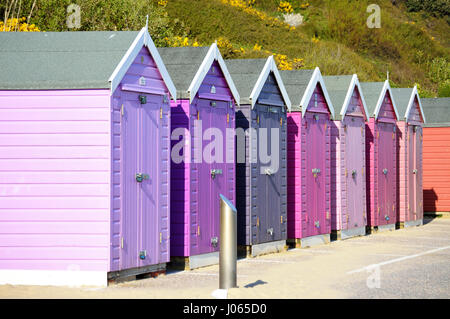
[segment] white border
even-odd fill
[[[316,67],[309,82],[304,94],[300,103],[300,105],[302,109],[302,118],[305,115],[309,102],[317,84],[318,83],[320,83],[327,103],[328,107],[333,119],[334,119],[334,108],[333,106],[325,85],[324,81],[319,68],[317,67]]]
[[[374,115],[376,120],[378,118],[379,112],[387,91],[389,91],[393,107],[395,112],[397,122],[399,119],[399,117],[396,105],[392,91],[388,80],[385,80],[384,84],[379,96],[375,110]]]
[[[160,73],[168,89],[170,94],[175,101],[176,97],[176,89],[174,84],[161,58],[157,49],[152,40],[150,35],[146,25],[146,27],[142,28],[133,42],[111,75],[108,80],[111,84],[111,95],[112,95],[136,57],[143,46],[146,46],[155,62]]]
[[[363,94],[363,92],[361,88],[360,83],[356,74],[353,74],[352,79],[347,92],[340,114],[343,120],[351,100],[355,87],[357,87],[362,101],[363,106],[366,119],[367,121],[369,118],[369,114]]]
[[[266,81],[271,71],[273,72],[284,101],[286,105],[289,112],[291,111],[291,105],[292,105],[282,80],[275,62],[273,56],[269,56],[261,73],[260,74],[258,79],[251,93],[249,98],[251,103],[251,107],[253,108]]]
[[[188,93],[190,98],[190,102],[192,102],[196,95],[200,87],[200,86],[214,61],[218,61],[223,73],[227,83],[231,91],[237,105],[239,105],[240,101],[239,95],[234,83],[222,57],[216,43],[213,43],[209,49],[207,53],[192,81],[188,89]]]
[[[414,99],[416,95],[417,97],[422,117],[424,123],[426,123],[425,114],[424,114],[421,102],[420,97],[417,90],[417,86],[414,86],[414,87],[412,90],[411,96],[404,116],[406,121],[408,120],[408,117],[414,103]]]
[[[5,284],[16,285],[63,286],[77,287],[86,286],[94,286],[107,287],[107,271],[89,271],[67,270],[0,270],[0,285],[7,285]]]

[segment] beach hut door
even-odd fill
[[[142,94],[127,92],[122,92],[123,104],[123,109],[121,117],[121,144],[123,160],[121,164],[122,180],[122,193],[121,252],[120,256],[121,262],[121,269],[140,267],[159,263],[160,237],[159,228],[160,224],[158,210],[160,181],[158,176],[161,172],[157,169],[161,154],[160,129],[161,120],[160,115],[163,101],[162,96],[147,94],[143,104]]]

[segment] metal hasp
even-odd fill
[[[215,178],[217,174],[222,174],[222,169],[211,169],[211,176],[213,180]]]
[[[220,193],[220,236],[219,269],[219,289],[225,289],[237,287],[237,211],[234,205],[224,196]]]
[[[136,173],[135,177],[136,181],[140,183],[144,180],[149,179],[149,175],[147,174],[140,173]]]

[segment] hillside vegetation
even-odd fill
[[[149,0],[21,0],[21,12],[17,16],[27,16],[33,7],[28,23],[34,24],[42,31],[66,31],[67,7],[71,2],[81,6],[81,26],[78,30],[137,30],[145,24],[145,16],[149,14],[149,30],[157,46],[186,46],[209,45],[216,40],[225,58],[247,58],[264,57],[274,54],[280,69],[298,69],[319,66],[323,74],[329,75],[357,73],[361,81],[383,81],[388,73],[393,87],[418,85],[422,96],[450,96],[450,5],[448,0],[308,0]],[[381,16],[381,28],[369,28],[365,22],[373,12],[367,12],[367,7],[373,3],[379,4]],[[4,16],[7,5],[20,0],[7,0],[5,4],[0,4],[0,15]],[[287,23],[283,14],[291,15]]]

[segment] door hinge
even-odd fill
[[[197,236],[200,236],[200,227],[198,224],[197,232]]]
[[[283,223],[283,216],[280,216],[280,223]]]
[[[229,113],[227,113],[227,125],[229,122]]]
[[[256,224],[258,228],[260,224],[259,221],[259,217],[257,217],[257,219]]]
[[[124,114],[124,106],[122,103],[121,108],[121,116],[125,115]]]
[[[121,249],[123,249],[124,245],[124,239],[125,238],[121,237]]]
[[[328,211],[326,211],[326,219],[330,219],[330,212]]]
[[[200,120],[200,114],[198,110],[197,113],[197,120]]]
[[[280,116],[280,126],[282,126],[283,120],[282,116],[281,118]]]
[[[257,124],[259,124],[260,120],[259,119],[259,115],[257,115]]]
[[[162,242],[162,233],[160,231],[159,241],[161,245]]]
[[[160,108],[160,119],[164,118],[163,117],[163,110],[161,106]]]

